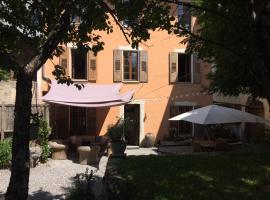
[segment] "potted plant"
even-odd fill
[[[126,155],[124,153],[126,149],[126,141],[125,136],[126,132],[128,132],[130,126],[128,125],[130,124],[128,119],[119,119],[116,124],[112,125],[111,124],[108,128],[107,134],[110,139],[111,143],[111,148],[113,157],[114,156],[122,156]]]
[[[30,140],[36,140],[38,136],[39,129],[40,119],[42,119],[42,115],[41,115],[38,113],[33,113],[35,114],[31,114],[30,128],[29,131],[30,136]]]

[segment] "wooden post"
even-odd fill
[[[45,120],[48,124],[48,126],[50,122],[49,121],[49,105],[45,104],[44,107],[44,118]]]
[[[5,119],[4,121],[5,115],[5,107],[4,102],[2,102],[1,109],[1,127],[0,131],[1,137],[1,142],[4,138],[4,132],[5,128],[4,125]]]

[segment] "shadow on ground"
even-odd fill
[[[28,200],[61,200],[65,199],[63,194],[61,195],[54,195],[49,192],[45,191],[41,190],[43,189],[38,189],[40,190],[34,192],[28,196]],[[4,200],[5,198],[5,194],[1,192],[0,193],[0,200]]]
[[[58,195],[54,195],[49,192],[45,191],[41,190],[43,189],[38,189],[40,190],[36,191],[29,195],[28,200],[60,200],[64,199],[64,194]]]

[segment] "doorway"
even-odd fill
[[[87,133],[87,117],[86,108],[76,107],[70,107],[70,127],[71,135],[86,135]]]
[[[126,135],[127,144],[130,145],[139,146],[140,128],[140,104],[126,104],[124,107],[124,115],[125,119],[129,119],[131,121],[130,126],[131,126],[129,130]]]

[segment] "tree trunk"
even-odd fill
[[[33,78],[32,73],[27,73],[25,69],[20,69],[17,76],[16,92],[15,113],[14,126],[14,130],[12,144],[12,158],[11,175],[9,184],[6,195],[6,200],[27,200],[28,194],[28,188],[30,168],[29,159],[29,128],[31,111],[32,89],[32,80]]]

